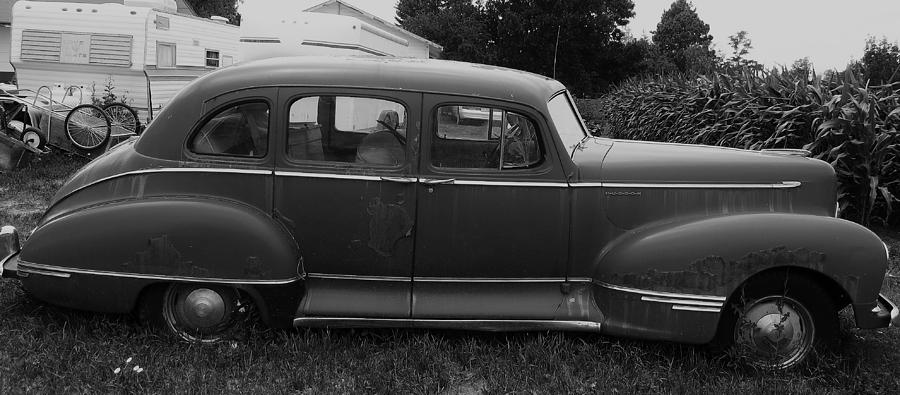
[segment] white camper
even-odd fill
[[[316,6],[299,11],[291,9],[279,9],[277,14],[268,9],[254,9],[242,14],[240,41],[241,59],[245,61],[281,56],[304,55],[369,56],[387,56],[421,58],[439,57],[443,47],[340,0],[328,0]]]
[[[13,9],[11,62],[15,68],[18,88],[36,91],[43,86],[51,87],[58,102],[69,86],[83,87],[83,97],[74,98],[75,102],[90,102],[91,93],[101,98],[108,81],[118,97],[126,96],[128,103],[138,111],[142,119],[151,118],[177,92],[190,81],[216,68],[228,66],[238,60],[239,27],[227,24],[222,18],[207,19],[177,14],[174,0],[125,0],[123,4],[99,4],[23,1],[16,2]],[[65,104],[72,104],[72,95],[81,95],[69,89]]]

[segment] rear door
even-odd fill
[[[415,264],[413,278],[413,317],[423,319],[552,319],[561,301],[560,286],[565,280],[569,218],[569,197],[566,180],[556,158],[546,121],[536,110],[513,103],[425,94],[424,103],[418,206]]]
[[[409,318],[411,304],[410,282],[412,271],[416,186],[413,166],[417,158],[412,142],[417,134],[421,94],[370,90],[307,88],[280,88],[282,148],[277,152],[275,171],[275,215],[293,234],[299,245],[307,278],[307,289],[299,312],[301,316]]]

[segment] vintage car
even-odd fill
[[[796,366],[838,335],[838,310],[850,305],[859,328],[881,328],[897,322],[898,308],[879,293],[889,260],[887,248],[876,235],[858,224],[835,218],[836,180],[832,166],[790,151],[755,152],[714,147],[613,140],[589,136],[566,87],[547,77],[491,66],[433,60],[307,57],[271,59],[227,67],[194,81],[173,99],[143,134],[117,146],[81,169],[60,189],[34,231],[19,248],[19,235],[10,227],[4,228],[0,253],[4,277],[17,277],[32,296],[53,304],[101,312],[138,312],[185,339],[210,342],[225,336],[251,310],[272,327],[402,327],[486,330],[580,330],[619,336],[700,344],[715,342],[743,350],[753,363],[780,369]],[[498,116],[499,122],[455,122],[447,107],[480,108]]]

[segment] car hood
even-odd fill
[[[814,159],[777,153],[698,145],[600,139],[595,138],[587,141],[572,155],[579,171],[578,182],[629,183],[691,183],[702,184],[731,183],[772,183],[796,181],[807,182],[832,182],[835,176],[833,168],[825,162]]]

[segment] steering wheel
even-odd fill
[[[504,144],[498,144],[487,158],[485,167],[492,168],[500,165],[501,149],[501,145],[505,148],[516,142],[522,142],[522,140],[519,136],[521,135],[521,126],[517,124],[511,126],[505,133],[503,137],[508,143]]]
[[[405,146],[407,141],[405,136],[401,135],[396,129],[396,128],[385,122],[381,120],[377,120],[377,123],[387,128],[387,131],[391,133],[400,143],[400,144]]]

